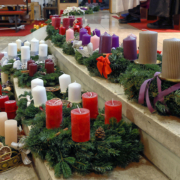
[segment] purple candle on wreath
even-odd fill
[[[75,18],[73,17],[69,17],[70,19],[69,18],[70,23],[70,27],[73,27],[73,22],[74,24]]]
[[[137,59],[137,50],[136,39],[134,37],[130,36],[129,36],[123,40],[123,46],[124,54],[124,58],[128,59],[128,60],[132,61]]]
[[[112,47],[116,48],[119,47],[119,36],[116,36],[114,33],[112,36]]]
[[[83,35],[87,33],[87,30],[85,28],[81,28],[83,29],[80,29],[80,39],[78,40],[82,41],[82,39]]]
[[[90,35],[87,33],[83,35],[82,40],[82,45],[85,46],[89,44],[91,40],[91,35]]]
[[[106,32],[104,34],[100,36],[100,41],[99,52],[100,54],[105,53],[111,53],[112,43],[112,36],[110,35]]]
[[[96,29],[93,31],[93,35],[97,35],[99,38],[101,35],[101,34],[100,30]]]

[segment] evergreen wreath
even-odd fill
[[[73,55],[74,57],[75,53],[74,48],[72,46],[73,44],[68,42],[64,42],[63,47],[62,45],[63,53],[64,53],[68,55]]]

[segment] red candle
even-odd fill
[[[91,35],[91,28],[89,26],[85,26],[87,27],[84,27],[88,32],[89,35]]]
[[[46,102],[46,128],[48,129],[59,128],[61,123],[62,123],[62,102],[61,100],[57,100],[53,99]]]
[[[98,97],[97,93],[91,92],[87,92],[86,94],[85,92],[82,96],[82,100],[83,108],[89,109],[90,111],[90,118],[92,119],[96,119],[98,114]]]
[[[16,116],[17,105],[15,100],[8,100],[10,101],[6,101],[5,104],[5,112],[7,113],[8,119],[14,119]]]
[[[6,94],[5,96],[0,96],[0,109],[1,111],[5,111],[5,104],[4,103],[9,100],[9,98]]]
[[[105,104],[105,124],[110,124],[110,119],[114,117],[115,118],[117,119],[117,123],[118,121],[119,123],[122,118],[122,103],[120,101],[116,101],[112,100],[111,101],[107,101]]]
[[[47,62],[46,65],[46,72],[47,74],[54,73],[54,63],[52,62]]]
[[[70,19],[68,18],[63,18],[63,25],[67,30],[69,28],[70,24]]]
[[[62,24],[61,27],[59,29],[59,34],[61,35],[65,35],[66,33],[66,29],[65,26],[64,28]]]
[[[49,62],[53,62],[53,60],[51,59],[46,59],[45,62],[45,70],[46,68],[46,63]]]
[[[28,61],[27,62],[27,70],[29,70],[29,66],[31,63],[35,63],[35,61],[34,60],[30,60]]]
[[[77,18],[78,23],[80,23],[79,27],[80,26],[81,29],[83,25],[82,18],[80,17],[81,18]]]
[[[55,22],[54,27],[56,30],[59,29],[61,22],[61,18],[59,17],[55,17]]]
[[[80,27],[77,25],[76,24],[73,28],[74,32],[78,32],[79,34],[80,30]]]
[[[80,109],[75,109],[71,111],[71,126],[72,136],[72,140],[76,142],[85,142],[90,140],[90,111],[88,109],[82,108],[78,108]]]
[[[33,77],[34,75],[37,71],[37,64],[33,63],[29,64],[29,76]]]
[[[50,19],[52,19],[53,15],[50,15]]]
[[[2,95],[2,87],[0,83],[0,95]]]
[[[63,13],[63,10],[60,10],[60,15],[64,14]]]

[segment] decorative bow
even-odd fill
[[[107,79],[109,77],[107,77],[112,71],[110,65],[109,56],[112,54],[107,54],[105,58],[102,56],[101,56],[95,60],[99,61],[97,63],[97,67],[101,75],[105,75],[103,76]]]
[[[28,95],[25,97],[23,97],[19,98],[19,100],[24,98],[27,99],[27,107],[32,103],[30,102],[34,99],[32,98],[31,100],[29,95]]]

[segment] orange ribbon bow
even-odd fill
[[[96,59],[98,62],[97,63],[97,67],[101,75],[105,75],[103,76],[107,79],[109,77],[107,77],[112,71],[110,65],[109,56],[112,54],[107,54],[105,58],[102,56],[101,56]]]

